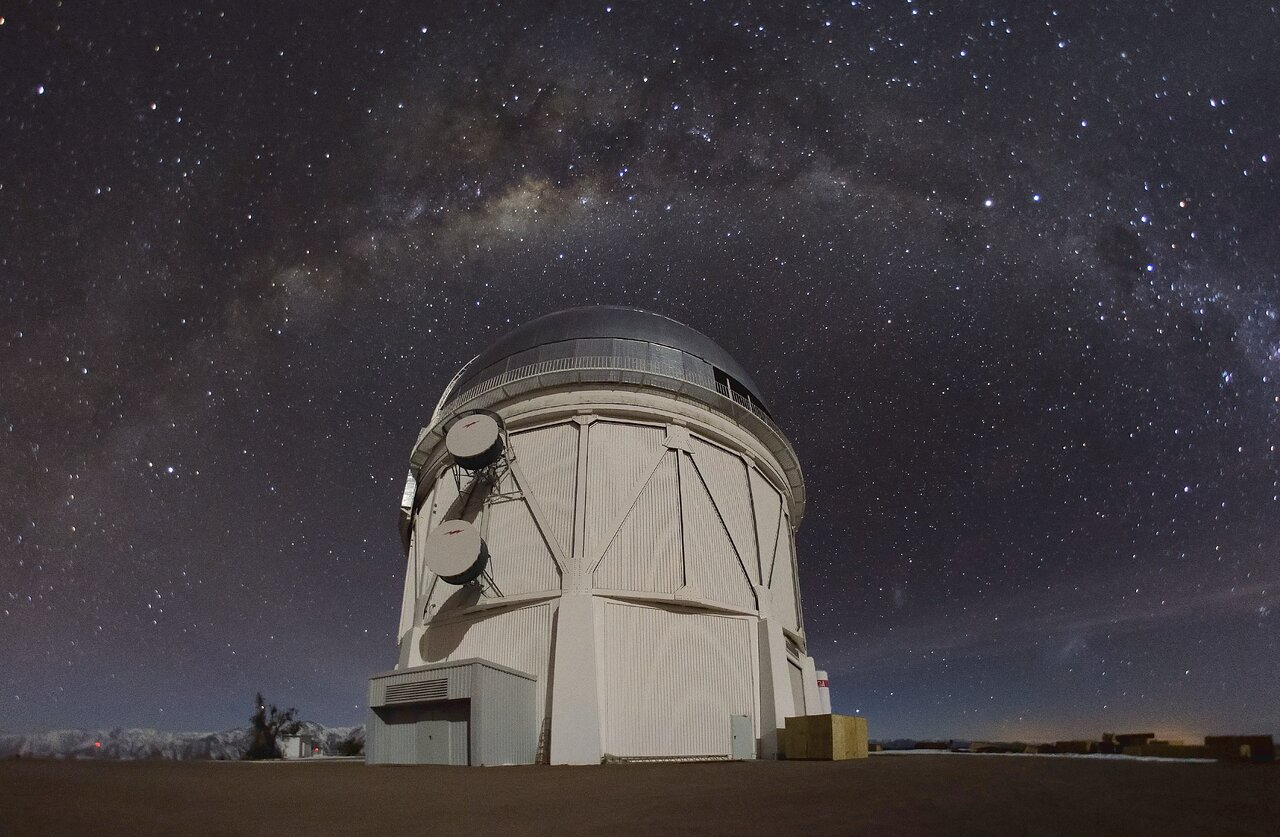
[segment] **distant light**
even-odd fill
[[[36,89],[37,95],[43,95],[45,92],[45,88],[43,85],[39,85]]]
[[[1150,273],[1155,271],[1155,267],[1154,264],[1148,264],[1146,267],[1146,271]]]
[[[989,208],[993,207],[993,200],[990,198],[986,198],[983,202],[984,207]]]
[[[102,745],[100,741],[95,741],[94,743],[94,747],[97,748],[101,748]]]
[[[1033,202],[1040,202],[1041,198],[1041,194],[1033,194],[1032,198]]]

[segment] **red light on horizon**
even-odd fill
[[[101,748],[102,745],[100,741],[95,741],[94,745],[96,749],[97,748]]]

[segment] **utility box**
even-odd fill
[[[823,760],[842,760],[869,757],[867,719],[863,717],[826,714],[785,718],[786,728],[778,731],[779,749],[785,759]]]

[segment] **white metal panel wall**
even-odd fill
[[[438,492],[433,485],[425,497],[411,528],[402,603],[399,635],[403,636],[408,629],[414,625],[421,616],[416,611],[419,600],[427,591],[432,576],[423,563],[421,552],[421,545],[427,534],[431,531],[434,502]]]
[[[413,560],[410,565],[415,568],[417,589],[414,598],[414,602],[431,590],[436,577],[426,567],[421,554],[421,545],[430,533],[442,520],[459,495],[451,470],[445,470],[437,479],[435,484],[419,509],[411,537]],[[430,612],[439,609],[450,596],[457,592],[457,588],[443,583],[435,585],[430,600],[426,603]],[[415,624],[422,615],[414,609],[411,618]]]
[[[663,456],[662,460],[607,549],[594,575],[593,583],[598,588],[619,590],[675,593],[684,583],[679,492],[676,459],[678,451],[670,451]]]
[[[680,476],[685,545],[685,568],[686,586],[704,598],[746,609],[756,608],[755,594],[721,517],[692,462],[681,462]]]
[[[529,484],[521,486],[522,490],[534,495],[547,519],[549,531],[543,534],[557,542],[563,555],[571,554],[575,504],[579,429],[577,424],[564,423],[511,434],[511,443],[523,475]]]
[[[653,426],[597,421],[588,427],[587,493],[586,504],[586,554],[593,557],[602,553],[621,516],[627,511],[641,484],[648,476],[659,454],[665,451],[662,444],[666,429]]]
[[[682,612],[606,601],[603,606],[603,746],[607,753],[620,756],[728,755],[731,751],[730,715],[756,716],[757,670],[753,625],[749,618]]]
[[[472,724],[469,719],[460,722],[452,721],[449,725],[450,749],[450,765],[471,765],[470,730]]]
[[[560,575],[551,552],[524,498],[499,499],[491,498],[484,508],[481,530],[490,552],[489,572],[504,596],[560,589]],[[501,487],[504,491],[514,489],[514,483],[509,474]]]
[[[444,661],[480,658],[530,674],[537,679],[536,704],[539,719],[545,716],[545,697],[550,657],[550,639],[552,616],[552,603],[546,603],[440,623],[428,623],[420,645],[422,657],[427,664]]]
[[[384,723],[376,710],[371,707],[366,714],[366,761],[371,764],[410,764],[416,759],[416,731],[413,724]]]
[[[473,764],[492,765],[531,764],[535,758],[538,731],[542,725],[535,720],[536,687],[534,682],[487,666],[477,666],[476,675],[479,681],[477,692],[479,702],[472,714]]]
[[[410,545],[407,555],[405,575],[402,596],[402,603],[397,636],[402,637],[415,624],[415,608],[418,596],[418,571],[416,563],[416,532],[410,532]]]
[[[752,501],[755,517],[763,585],[768,586],[772,571],[779,531],[778,523],[782,509],[782,495],[778,490],[754,469],[750,469],[750,481]]]
[[[425,528],[421,533],[423,537],[442,521],[459,494],[457,484],[451,470],[445,470],[438,478],[434,490],[428,499],[429,505],[424,504],[418,515]],[[424,514],[424,510],[429,510],[429,514]]]
[[[804,695],[803,674],[802,669],[792,661],[788,661],[788,671],[796,715],[799,716],[807,714]]]
[[[694,436],[691,441],[692,458],[712,497],[738,553],[753,582],[759,583],[759,567],[752,505],[746,465],[741,458]]]
[[[796,632],[800,630],[795,574],[796,570],[793,543],[788,518],[784,515],[780,520],[771,583],[773,613],[785,627]]]

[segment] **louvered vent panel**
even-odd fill
[[[406,703],[442,699],[447,698],[447,686],[448,682],[445,678],[419,682],[392,684],[386,687],[385,703]]]

